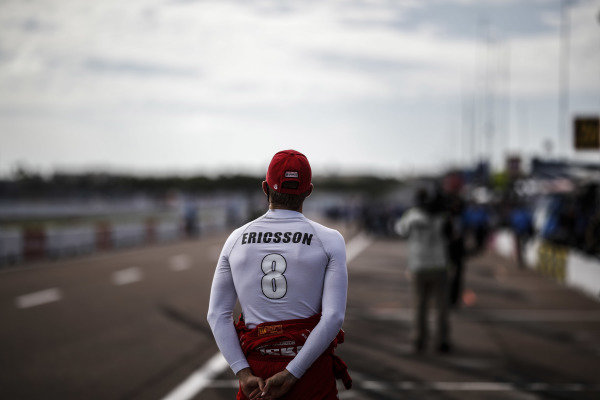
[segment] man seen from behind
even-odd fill
[[[292,149],[276,153],[269,166],[262,188],[269,201],[269,210],[261,217],[235,230],[226,241],[218,261],[211,289],[208,320],[219,348],[239,380],[238,400],[252,399],[323,400],[337,399],[336,378],[342,379],[347,388],[352,384],[345,365],[333,352],[337,344],[343,341],[342,324],[344,320],[348,283],[344,240],[340,233],[306,218],[302,213],[303,202],[313,190],[311,169],[308,160],[303,154]],[[240,303],[243,314],[235,325],[232,314],[237,299]]]

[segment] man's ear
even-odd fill
[[[313,184],[311,183],[308,192],[307,190],[308,194],[307,193],[306,197],[309,197],[312,192],[314,188]]]
[[[262,184],[262,188],[265,195],[269,198],[269,189],[268,185],[266,181],[263,181]]]

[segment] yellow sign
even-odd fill
[[[600,149],[600,117],[576,117],[574,121],[574,146],[576,150],[596,150]]]

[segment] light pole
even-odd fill
[[[558,116],[557,143],[556,141],[557,155],[560,151],[560,148],[565,144],[565,149],[564,153],[567,159],[570,155],[568,135],[569,81],[570,38],[570,26],[569,7],[572,0],[561,0],[560,44],[559,61],[559,93]]]

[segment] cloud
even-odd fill
[[[77,88],[95,94],[95,101],[110,98],[130,103],[156,100],[186,103],[204,103],[225,107],[322,102],[420,96],[424,93],[446,96],[458,93],[460,76],[476,76],[475,57],[483,42],[475,38],[446,36],[440,25],[432,25],[429,19],[418,13],[410,29],[400,30],[389,24],[408,19],[415,12],[426,13],[437,9],[418,2],[398,3],[385,1],[307,2],[182,2],[161,3],[131,0],[128,4],[104,2],[85,8],[77,1],[65,1],[60,7],[50,8],[47,2],[37,2],[39,7],[11,5],[6,21],[12,21],[2,34],[6,39],[0,48],[0,86],[19,91],[33,103],[56,101],[71,104],[83,100]],[[555,72],[549,66],[556,64],[556,32],[535,34],[512,38],[507,41],[514,59],[514,86],[517,94],[541,95],[553,92],[553,85],[547,83]],[[591,46],[584,38],[588,32],[573,32],[579,47]],[[42,35],[35,29],[21,29],[22,25],[55,27]],[[368,27],[346,22],[361,19],[374,22]],[[534,59],[527,57],[534,49],[539,56]],[[596,58],[582,60],[591,66]],[[42,88],[32,86],[37,80]],[[473,6],[467,1],[463,7]]]
[[[321,142],[327,132],[337,132],[328,144],[334,146],[345,135],[355,135],[364,148],[372,137],[364,133],[375,119],[386,140],[392,140],[397,125],[406,124],[406,131],[418,131],[424,124],[432,137],[443,137],[449,119],[460,115],[460,96],[481,95],[486,72],[494,81],[491,86],[499,97],[507,93],[505,65],[510,65],[511,95],[520,101],[540,99],[550,102],[558,91],[558,2],[480,1],[462,0],[437,2],[376,0],[370,1],[209,1],[109,0],[98,2],[33,0],[28,2],[4,2],[0,4],[0,112],[11,131],[32,134],[50,118],[52,129],[99,136],[101,128],[140,138],[142,131],[169,132],[171,137],[196,138],[188,146],[227,146],[226,137],[235,137],[248,148],[253,142],[281,140],[271,132],[289,132]],[[598,33],[596,17],[600,1],[574,3],[571,9],[571,87],[573,96],[600,91]],[[406,107],[418,103],[421,109],[405,114],[378,111]],[[480,16],[487,18],[492,38],[487,46]],[[360,146],[350,149],[354,159],[373,160],[377,155],[358,154]],[[452,111],[440,111],[440,103],[453,105]],[[39,123],[25,123],[26,117],[41,119]],[[155,139],[155,148],[167,146],[162,140]],[[247,132],[252,137],[241,139],[239,131]],[[140,163],[150,162],[150,152]]]
[[[191,68],[182,68],[165,65],[126,60],[113,60],[91,57],[83,61],[83,68],[92,72],[103,73],[129,74],[147,76],[158,76],[189,77],[195,78],[199,76],[199,70]]]

